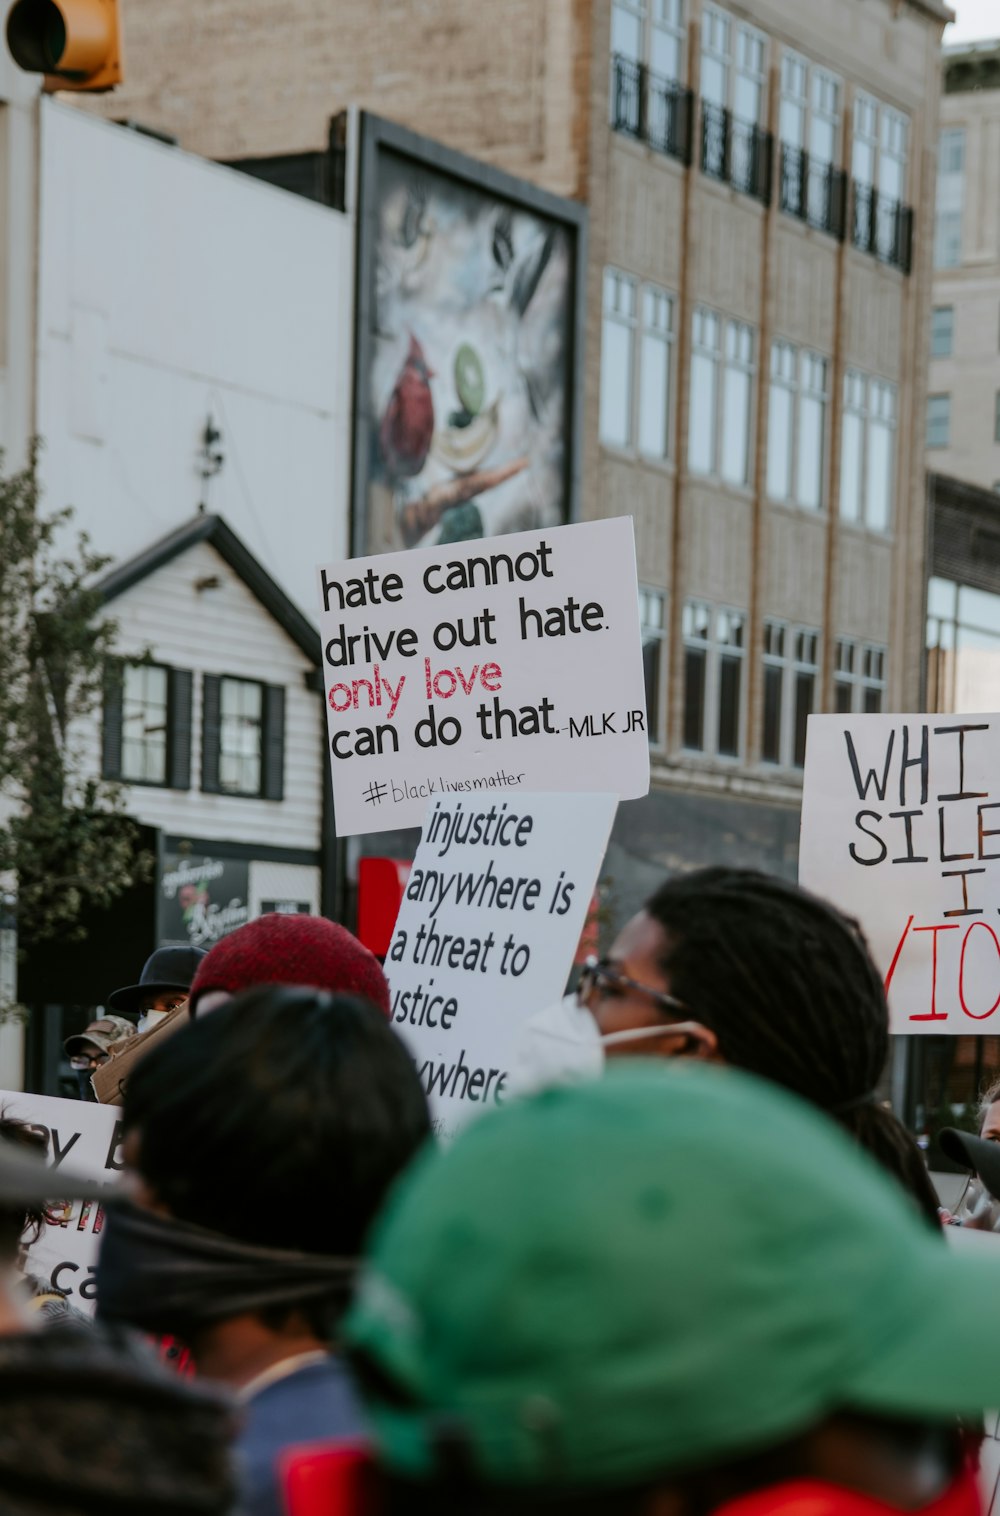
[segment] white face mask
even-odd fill
[[[164,1010],[150,1010],[142,1013],[139,1018],[137,1025],[137,1032],[141,1033],[154,1027],[172,1013]]]
[[[510,1090],[513,1095],[525,1096],[550,1088],[600,1078],[605,1068],[606,1048],[675,1034],[690,1035],[704,1031],[690,1022],[640,1027],[602,1036],[595,1019],[587,1009],[580,1005],[575,994],[569,995],[538,1012],[524,1023],[516,1046],[509,1077]]]

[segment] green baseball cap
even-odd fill
[[[424,1156],[398,1186],[377,1228],[344,1336],[359,1369],[382,1462],[403,1476],[429,1477],[442,1429],[461,1433],[474,1468],[486,1484],[614,1487],[776,1444],[840,1408],[933,1419],[1000,1405],[1000,1244],[984,1256],[957,1255],[929,1227],[907,1195],[826,1116],[775,1086],[734,1070],[688,1062],[652,1061],[616,1065],[598,1082],[549,1092],[476,1121],[449,1149]]]

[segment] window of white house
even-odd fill
[[[690,601],[685,605],[682,622],[685,648],[685,674],[683,739],[685,748],[737,758],[741,752],[743,669],[745,658],[745,615],[732,609],[717,609],[701,601]]]
[[[893,489],[896,418],[896,387],[888,382],[869,377],[855,370],[847,370],[844,382],[844,411],[842,425],[840,511],[843,520],[862,523],[873,530],[883,532],[889,530]]]
[[[827,360],[814,353],[797,349],[784,341],[772,343],[768,434],[767,489],[770,498],[781,501],[793,501],[809,509],[820,509],[822,502],[825,453],[825,431]]]
[[[932,308],[930,353],[931,357],[947,357],[952,355],[953,347],[954,308],[950,306],[941,306]]]
[[[948,447],[950,439],[950,414],[951,398],[950,394],[934,394],[928,396],[926,420],[926,448],[931,449]]]
[[[939,268],[958,267],[962,257],[962,220],[964,197],[965,132],[963,128],[947,128],[939,135],[938,166],[934,240],[934,265]]]
[[[599,439],[607,445],[627,451],[635,447],[645,456],[661,459],[668,457],[673,355],[673,297],[657,286],[645,285],[614,269],[605,270],[602,339]]]
[[[121,780],[158,785],[167,784],[169,704],[169,671],[166,667],[152,664],[125,665],[122,674],[121,707]]]
[[[647,714],[647,728],[650,745],[661,745],[663,741],[662,722],[662,690],[665,673],[665,595],[660,591],[639,587],[640,625]]]
[[[750,458],[750,431],[754,367],[754,330],[744,323],[722,318],[701,306],[694,312],[688,450],[688,466],[693,473],[719,476],[728,483],[743,487],[748,482]]]
[[[255,796],[261,793],[263,752],[264,686],[255,681],[224,677],[220,681],[219,771],[220,789],[226,793]]]
[[[761,755],[764,762],[796,767],[804,766],[807,721],[815,706],[819,671],[818,658],[819,634],[815,629],[788,626],[782,622],[768,619],[764,624],[763,651],[764,673],[764,714]]]
[[[880,713],[884,705],[886,652],[884,647],[861,643],[851,638],[837,638],[835,652],[834,703],[837,714]]]
[[[604,273],[599,434],[601,440],[613,446],[624,448],[630,446],[632,429],[632,385],[637,305],[637,282],[626,275],[608,268]]]

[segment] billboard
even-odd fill
[[[166,852],[163,857],[159,882],[158,935],[160,943],[188,942],[193,946],[209,948],[222,937],[242,926],[250,919],[249,900],[249,866],[247,862],[183,853]]]
[[[579,204],[553,195],[364,112],[360,137],[352,550],[355,556],[555,526],[573,518],[576,507],[581,396],[574,378],[582,359],[585,211]]]

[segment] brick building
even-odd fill
[[[794,871],[805,716],[811,709],[912,709],[919,699],[923,630],[925,500],[922,462],[941,37],[949,13],[938,0],[761,0],[725,6],[694,0],[515,0],[494,7],[459,6],[452,0],[342,0],[324,9],[302,0],[155,6],[123,0],[129,82],[113,96],[83,105],[178,135],[185,148],[228,160],[325,151],[330,117],[356,103],[589,206],[582,509],[585,515],[631,513],[636,521],[655,778],[650,799],[622,807],[608,864],[623,912],[666,870],[723,858]]]

